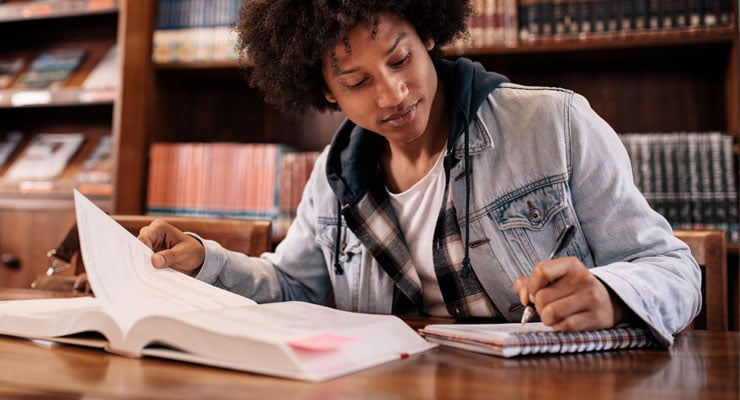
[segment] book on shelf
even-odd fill
[[[728,242],[740,243],[740,229],[738,225],[738,198],[737,175],[733,152],[733,137],[729,134],[718,132],[669,132],[667,133],[655,133],[623,134],[619,135],[629,154],[635,184],[653,209],[663,215],[675,229],[716,229],[725,230]]]
[[[48,181],[57,178],[65,169],[73,155],[78,151],[85,139],[85,133],[39,133],[33,137],[29,143],[22,149],[20,154],[10,166],[5,176],[5,180],[12,182],[25,181]]]
[[[21,142],[23,138],[23,133],[16,131],[12,131],[8,132],[0,132],[0,169],[6,164]]]
[[[578,332],[557,332],[540,322],[523,324],[517,323],[489,324],[438,324],[428,325],[418,332],[429,341],[474,352],[504,357],[512,357],[536,354],[556,354],[614,350],[632,348],[659,347],[658,342],[646,328],[627,325],[619,325],[613,328]]]
[[[10,87],[15,79],[16,79],[25,66],[27,61],[25,56],[20,55],[14,56],[4,56],[0,57],[0,89],[4,89]]]
[[[34,59],[29,67],[16,81],[13,87],[27,89],[44,89],[61,87],[79,66],[87,55],[87,50],[79,48],[65,48],[59,49],[46,50],[42,52]]]
[[[119,65],[117,45],[111,46],[103,57],[84,80],[81,86],[85,89],[95,90],[114,89],[118,88],[120,79],[120,69]]]
[[[522,42],[531,42],[543,39],[582,39],[596,36],[653,33],[686,32],[691,35],[700,30],[732,27],[732,0],[629,0],[621,1],[591,0],[517,0],[517,6],[519,37]]]
[[[356,313],[303,302],[285,302],[259,305],[249,299],[205,283],[171,269],[155,269],[150,262],[152,251],[83,195],[75,190],[75,205],[81,252],[94,297],[0,301],[0,334],[95,346],[120,355],[134,357],[151,356],[243,371],[311,381],[321,381],[406,357],[434,347],[396,316]],[[99,333],[104,339],[86,341],[83,333]]]
[[[89,194],[95,193],[100,194],[107,194],[110,190],[109,184],[112,182],[112,176],[114,167],[113,146],[113,139],[112,134],[106,134],[101,136],[92,152],[90,153],[82,164],[76,176],[76,186],[81,192]]]
[[[156,28],[153,34],[152,60],[159,63],[178,62],[232,61],[237,59],[236,47],[238,39],[234,26],[238,18],[239,8],[241,4],[241,0],[184,0],[175,2],[168,0],[158,0]]]

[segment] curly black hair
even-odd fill
[[[336,104],[328,102],[324,96],[325,83],[321,72],[323,56],[334,49],[338,43],[346,42],[349,31],[360,24],[377,24],[379,14],[386,12],[401,16],[414,26],[422,41],[434,40],[435,46],[429,53],[434,59],[442,55],[441,47],[467,34],[466,21],[471,12],[469,0],[247,0],[241,8],[238,26],[240,54],[244,55],[243,61],[247,61],[250,84],[264,92],[265,101],[292,115],[299,115],[311,107],[321,112],[338,109]]]

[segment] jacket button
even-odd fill
[[[533,222],[538,222],[542,217],[540,210],[535,207],[531,201],[527,201],[527,204],[529,208],[528,218]]]
[[[529,211],[529,219],[534,222],[536,222],[541,219],[541,214],[538,209],[533,209]]]

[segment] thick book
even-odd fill
[[[506,323],[502,324],[442,324],[428,325],[418,332],[430,342],[481,353],[504,357],[510,357],[548,353],[573,353],[659,346],[658,342],[648,330],[641,327],[622,325],[608,329],[574,332],[557,332],[542,323]]]
[[[79,192],[75,190],[75,204],[81,251],[94,297],[0,301],[0,334],[80,344],[87,342],[80,334],[94,332],[103,336],[105,341],[89,341],[113,353],[133,357],[152,356],[231,369],[311,381],[321,381],[408,356],[434,347],[398,318],[391,315],[354,313],[302,302],[287,302],[257,305],[254,301],[205,283],[171,269],[154,269],[150,261],[152,251]]]

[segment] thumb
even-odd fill
[[[154,267],[159,268],[163,268],[167,266],[167,261],[166,256],[167,255],[163,254],[167,252],[163,251],[162,252],[158,252],[153,254],[151,258],[151,262]]]

